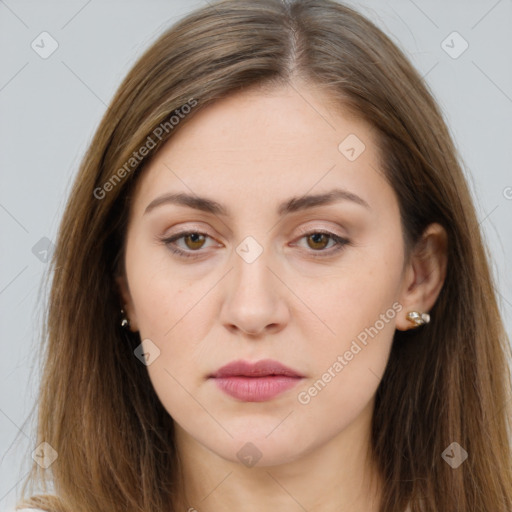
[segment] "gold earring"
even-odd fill
[[[421,313],[417,311],[412,311],[407,313],[406,318],[411,322],[414,324],[414,328],[424,325],[430,322],[430,315],[426,313]]]
[[[121,323],[121,327],[125,329],[129,329],[130,325],[130,323],[128,319],[125,315],[125,313],[124,309],[121,309],[121,317],[122,315]]]

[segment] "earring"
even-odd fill
[[[125,313],[124,309],[121,309],[121,317],[122,315],[121,323],[121,327],[125,329],[129,329],[130,325],[130,323],[128,319],[125,315]]]
[[[414,324],[414,328],[421,326],[430,322],[430,315],[426,313],[421,313],[417,311],[412,311],[408,313],[407,312],[406,318]]]

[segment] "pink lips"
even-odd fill
[[[295,386],[304,376],[276,361],[267,359],[252,363],[240,360],[228,364],[222,367],[216,372],[208,377],[215,379],[216,384],[222,391],[231,396],[240,400],[248,402],[260,402],[269,400],[281,393]]]

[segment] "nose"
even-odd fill
[[[265,251],[254,261],[249,263],[235,253],[234,258],[234,269],[229,275],[225,289],[225,293],[220,315],[222,324],[230,331],[234,333],[240,332],[256,337],[281,331],[289,321],[289,309],[285,298],[286,288],[282,283],[275,270],[269,268]]]

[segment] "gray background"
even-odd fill
[[[2,323],[0,370],[0,510],[6,510],[15,503],[18,482],[26,474],[35,442],[33,423],[25,422],[36,395],[39,373],[33,357],[40,333],[40,323],[44,299],[41,295],[41,282],[46,270],[45,251],[55,237],[65,201],[82,156],[116,88],[137,57],[168,26],[187,12],[208,2],[176,0],[158,1],[85,0],[57,1],[0,0],[0,173],[0,222],[2,235],[0,277],[0,307]],[[451,1],[390,0],[386,1],[348,1],[382,28],[408,55],[427,80],[442,109],[463,159],[497,278],[499,297],[508,332],[512,331],[512,269],[506,262],[512,253],[512,122],[512,0],[463,0]],[[31,47],[32,41],[42,46],[40,34],[46,30],[58,43],[58,49],[45,60]],[[453,59],[464,47],[464,39],[469,46],[459,57]],[[44,49],[50,49],[50,40],[45,38]],[[463,39],[456,35],[445,39],[455,30]]]

